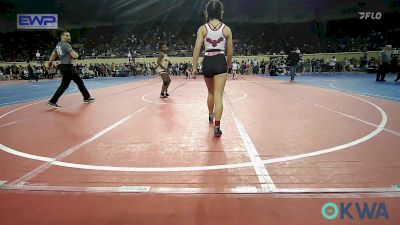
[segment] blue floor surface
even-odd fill
[[[51,98],[60,84],[61,80],[40,80],[37,82],[33,81],[33,82],[26,81],[26,83],[10,84],[0,85],[0,106],[10,105],[22,102],[26,102],[41,99]],[[85,79],[84,82],[88,90],[107,87],[151,78],[153,77],[100,77],[96,78],[90,79]],[[79,91],[75,83],[72,81],[69,87],[64,94],[79,92]]]
[[[376,74],[360,73],[351,73],[353,74],[345,73],[307,73],[295,77],[295,82],[310,85],[342,91],[346,92],[359,94],[394,101],[400,102],[400,82],[394,82],[397,75],[393,74],[390,74],[385,77],[386,82],[376,82]],[[278,80],[290,80],[290,76],[272,76],[263,75],[266,77]]]

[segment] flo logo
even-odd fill
[[[347,219],[352,220],[363,220],[367,219],[370,220],[389,219],[389,215],[385,203],[381,202],[378,203],[376,202],[371,203],[373,204],[365,203],[352,202],[346,203],[341,202],[339,206],[331,202],[327,202],[329,203],[324,204],[321,211],[323,217],[328,220],[332,220],[337,218],[339,215],[341,220]]]
[[[380,20],[382,17],[382,13],[380,12],[359,12],[360,18],[361,19],[369,19]]]

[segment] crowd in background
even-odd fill
[[[288,24],[282,23],[267,24],[255,23],[229,23],[233,33],[234,56],[277,55],[270,59],[259,62],[253,59],[237,62],[242,74],[264,74],[277,75],[287,73],[288,64],[285,59],[278,55],[288,54],[290,48],[297,47],[302,54],[313,53],[357,52],[380,51],[382,47],[389,43],[396,47],[400,45],[400,29],[397,24],[390,22],[394,20],[385,15],[386,20],[363,21],[358,18],[332,21],[314,21]],[[145,76],[155,74],[156,63],[135,63],[134,59],[138,57],[156,57],[158,53],[158,43],[162,41],[166,43],[170,49],[169,56],[192,56],[198,24],[189,22],[184,22],[177,24],[170,24],[166,22],[101,26],[93,28],[82,28],[70,30],[74,50],[78,52],[80,59],[87,58],[126,58],[130,54],[134,61],[120,64],[113,63],[109,64],[104,63],[85,65],[78,64],[76,68],[83,78],[106,76]],[[53,78],[58,75],[57,68],[47,68],[42,65],[49,57],[59,39],[55,31],[17,31],[5,33],[0,32],[0,61],[9,62],[28,62],[23,64],[4,66],[0,67],[0,79],[20,79]],[[321,58],[317,58],[300,61],[297,67],[297,72],[355,72],[359,71],[376,72],[378,64],[377,59],[364,57],[358,58],[352,58],[340,60],[333,58],[325,61]],[[188,74],[192,65],[188,62],[179,64],[171,64],[168,72],[172,75]],[[39,61],[40,66],[28,63]],[[396,64],[397,57],[393,59],[392,65]]]
[[[367,58],[366,56],[358,58],[345,58],[338,62],[334,56],[327,60],[320,58],[315,58],[304,60],[300,60],[297,67],[296,73],[319,72],[363,72],[376,73],[379,64],[377,59],[373,57]],[[83,78],[103,77],[142,76],[146,76],[155,75],[156,63],[129,63],[127,59],[127,63],[112,63],[76,64],[76,69]],[[238,73],[246,75],[255,74],[271,75],[272,76],[289,74],[287,58],[283,56],[276,56],[266,60],[257,61],[257,59],[237,60],[233,62],[238,64]],[[57,65],[51,68],[45,67],[44,65],[40,66],[28,63],[24,65],[18,65],[0,66],[0,80],[19,79],[31,80],[44,79],[52,79],[59,76]],[[170,63],[168,73],[173,76],[185,75],[186,76],[191,73],[192,64],[188,62],[184,63]],[[393,72],[395,72],[398,61],[396,57],[391,62]],[[202,67],[200,62],[198,70],[201,74]]]
[[[349,21],[345,20],[341,21],[315,22],[317,21],[289,24],[251,24],[233,23],[229,24],[233,33],[234,55],[242,56],[280,54],[282,52],[287,52],[291,46],[296,46],[304,53],[336,52],[367,51],[379,50],[388,43],[394,46],[400,46],[399,39],[400,30],[396,25],[374,24],[375,31],[370,29],[372,25],[358,19]],[[157,46],[160,41],[166,42],[171,50],[170,56],[191,56],[195,41],[198,24],[185,22],[180,24],[154,23],[135,25],[120,25],[75,29],[70,30],[72,38],[72,44],[74,48],[82,58],[101,58],[124,57],[130,52],[135,57],[150,57],[158,55],[158,50]],[[16,32],[0,33],[0,61],[24,62],[32,60],[37,50],[48,59],[55,45],[59,40],[55,32],[41,31],[14,31]]]
[[[155,75],[155,70],[157,66],[156,63],[110,63],[112,64],[106,63],[80,64],[78,63],[75,67],[76,71],[80,74],[82,78],[105,77],[147,76]],[[16,65],[16,64],[5,66],[0,66],[0,80],[11,80],[18,79],[27,80],[50,79],[59,77],[58,64],[54,64],[54,66],[50,68],[45,66],[32,65],[29,63],[25,65]],[[187,75],[192,64],[188,63],[171,63],[169,66],[169,74],[173,76],[178,76],[183,74]]]

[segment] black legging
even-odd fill
[[[79,75],[71,64],[61,64],[63,65],[59,65],[60,72],[62,76],[62,80],[60,85],[53,97],[51,98],[50,102],[55,103],[57,103],[58,100],[65,91],[68,88],[71,81],[74,81],[77,85],[84,98],[85,99],[89,99],[90,95],[85,86],[82,80]]]

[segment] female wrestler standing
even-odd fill
[[[160,52],[157,63],[156,73],[160,75],[163,81],[163,83],[161,91],[160,98],[165,98],[169,96],[168,92],[168,88],[171,82],[168,69],[169,63],[170,62],[168,57],[166,53],[168,50],[168,48],[166,44],[164,43],[160,43],[159,46]]]
[[[205,47],[205,56],[203,62],[203,73],[208,92],[208,98],[207,100],[209,112],[209,121],[213,122],[214,113],[215,113],[214,134],[215,137],[220,137],[222,133],[220,125],[223,109],[223,94],[227,76],[227,65],[231,65],[233,53],[232,33],[230,28],[222,22],[224,10],[223,9],[223,4],[217,0],[212,0],[207,3],[204,14],[206,19],[206,24],[201,26],[198,30],[197,34],[197,38],[193,55],[193,77],[197,75],[198,60],[199,55],[203,42]],[[225,45],[227,50],[227,58],[225,58]]]

